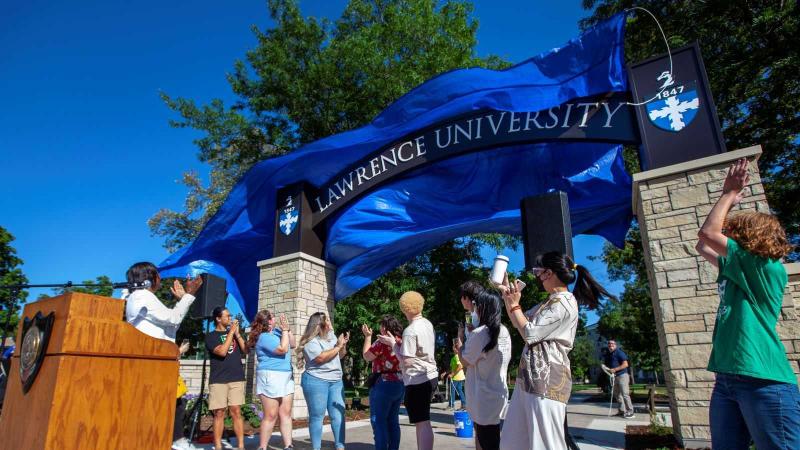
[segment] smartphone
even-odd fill
[[[518,291],[519,291],[523,290],[526,286],[526,283],[519,279],[516,279],[515,281]]]

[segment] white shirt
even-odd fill
[[[182,320],[188,312],[189,308],[196,298],[190,294],[184,294],[174,308],[167,308],[151,291],[144,289],[139,289],[132,292],[126,299],[126,320],[138,330],[154,338],[163,339],[175,342],[176,334]]]
[[[469,400],[467,409],[473,421],[481,425],[498,425],[505,416],[508,398],[507,377],[507,371],[511,356],[511,337],[506,327],[501,325],[496,347],[484,354],[483,349],[490,341],[489,329],[482,325],[473,330],[462,351],[462,358],[469,366],[466,370],[466,396]]]
[[[395,352],[399,355],[403,376],[404,386],[416,385],[438,378],[438,373],[434,357],[435,345],[435,335],[432,323],[423,317],[419,317],[412,320],[410,324],[403,330],[402,345],[395,347]]]

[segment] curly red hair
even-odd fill
[[[725,235],[736,241],[741,247],[758,256],[771,259],[780,259],[790,253],[793,249],[786,236],[785,231],[776,217],[772,215],[758,212],[745,212],[730,216],[726,219],[724,227]]]

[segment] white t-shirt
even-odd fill
[[[467,409],[473,421],[481,425],[491,425],[498,424],[505,416],[508,398],[507,377],[507,370],[511,357],[511,337],[506,327],[501,325],[497,345],[485,354],[482,349],[490,342],[489,330],[485,325],[474,329],[470,338],[466,341],[462,354],[462,358],[468,365],[466,372],[466,396],[469,400]]]
[[[395,347],[395,352],[399,355],[403,374],[403,381],[405,386],[420,384],[438,378],[438,373],[434,357],[435,345],[435,333],[431,322],[423,317],[417,317],[403,330],[402,345]]]

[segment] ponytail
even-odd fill
[[[573,294],[578,302],[586,306],[591,309],[597,309],[600,297],[615,299],[616,297],[611,294],[602,286],[597,282],[588,270],[583,266],[576,264],[577,278],[573,290]]]
[[[594,278],[586,268],[575,263],[569,256],[556,252],[549,252],[538,255],[534,266],[551,270],[556,275],[559,280],[568,285],[574,282],[573,294],[579,303],[591,309],[597,309],[600,297],[612,298],[616,298],[605,290]]]

